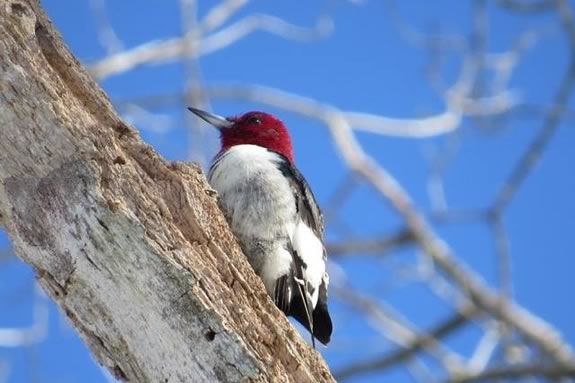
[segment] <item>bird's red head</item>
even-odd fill
[[[253,111],[234,117],[225,118],[203,111],[193,108],[188,108],[194,113],[212,125],[219,129],[221,136],[222,152],[236,145],[249,144],[263,147],[278,153],[284,156],[291,162],[293,162],[293,155],[291,141],[289,134],[282,121],[271,115],[263,112]]]

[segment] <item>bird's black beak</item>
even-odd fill
[[[234,122],[229,121],[225,118],[205,111],[191,107],[188,107],[189,110],[219,130],[232,127]]]

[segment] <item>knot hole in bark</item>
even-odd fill
[[[15,1],[10,3],[9,8],[10,6],[10,13],[18,17],[29,17],[33,14],[32,13],[28,7],[27,6],[27,5],[17,1]]]
[[[6,12],[15,18],[18,19],[18,23],[22,31],[25,31],[25,35],[29,36],[33,36],[34,34],[36,23],[36,17],[34,11],[26,3],[19,1],[13,1],[6,3]]]
[[[216,335],[216,333],[213,329],[209,328],[208,327],[208,331],[204,334],[206,339],[210,342],[214,340]]]

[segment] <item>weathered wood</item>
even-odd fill
[[[165,162],[141,140],[136,132],[119,119],[106,96],[69,52],[39,6],[34,1],[0,0],[0,216],[19,256],[33,267],[40,283],[71,321],[98,361],[120,378],[136,382],[264,381],[322,382],[333,380],[320,354],[310,349],[268,298],[262,284],[249,267],[215,202],[215,198],[200,169],[192,165]]]

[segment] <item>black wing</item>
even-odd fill
[[[306,180],[296,167],[295,167],[284,157],[278,154],[280,159],[277,161],[278,168],[289,181],[292,188],[296,193],[293,193],[299,197],[296,201],[296,205],[298,213],[306,225],[311,228],[318,238],[320,238],[323,242],[324,227],[322,215],[314,196]]]
[[[312,341],[314,345],[314,338],[318,339],[321,343],[326,344],[330,341],[332,330],[332,325],[327,306],[327,284],[324,277],[319,287],[319,297],[316,307],[312,308],[310,297],[313,292],[313,286],[309,286],[304,279],[304,271],[307,266],[294,249],[290,246],[289,250],[294,260],[289,274],[281,277],[276,284],[275,303],[286,314],[293,317],[308,329],[312,335]],[[296,204],[297,212],[304,223],[311,228],[315,235],[323,242],[323,235],[324,229],[322,215],[312,191],[301,173],[284,157],[278,154],[277,167],[289,181],[296,197]],[[322,258],[326,259],[325,248]]]

